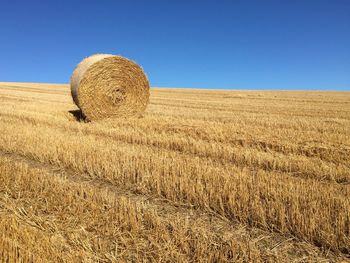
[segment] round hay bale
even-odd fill
[[[141,67],[134,62],[124,57],[107,54],[97,54],[86,58],[76,67],[71,77],[71,92],[74,102],[80,109],[85,117],[89,120],[95,120],[112,117],[128,117],[141,115],[145,110],[149,101],[150,89],[148,80]]]

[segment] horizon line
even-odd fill
[[[246,91],[302,91],[323,92],[350,92],[350,88],[340,89],[322,89],[312,88],[308,89],[288,88],[272,88],[268,89],[262,88],[264,89],[256,88],[226,88],[220,87],[216,88],[202,87],[177,87],[155,86],[151,86],[150,84],[150,88],[155,89],[159,88],[160,89],[189,89],[202,90],[233,91],[245,90]],[[61,83],[39,82],[34,82],[12,81],[0,81],[0,84],[6,83],[27,84],[38,84],[59,85],[70,85],[70,83]]]

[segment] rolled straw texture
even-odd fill
[[[140,116],[145,110],[148,104],[150,92],[149,82],[141,67],[134,62],[124,57],[107,54],[96,54],[84,59],[75,69],[71,77],[71,91],[72,97],[75,103],[80,109],[85,117],[89,120],[95,120],[112,117],[123,117]]]

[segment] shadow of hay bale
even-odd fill
[[[69,112],[77,121],[82,122],[88,122],[88,121],[84,115],[83,114],[81,110],[80,109],[78,110],[70,110]]]

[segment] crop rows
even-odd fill
[[[350,93],[254,91],[202,91],[179,89],[153,89],[149,108],[142,118],[111,120],[87,123],[79,118],[79,113],[72,103],[67,86],[31,84],[0,84],[0,169],[1,173],[0,194],[0,219],[2,256],[24,260],[101,261],[245,261],[336,260],[345,259],[350,253],[350,104]]]

